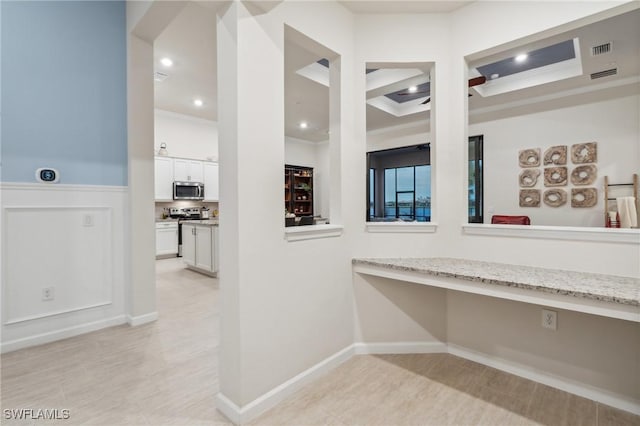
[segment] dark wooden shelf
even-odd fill
[[[297,216],[306,216],[313,215],[313,168],[305,167],[301,166],[285,165],[285,180],[284,184],[285,192],[285,209]],[[307,200],[296,199],[296,196],[306,196]],[[306,211],[296,211],[296,208],[302,208]],[[304,185],[304,188],[299,186]]]

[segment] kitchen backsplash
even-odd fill
[[[162,218],[162,214],[165,208],[173,207],[182,209],[187,208],[197,207],[198,208],[205,207],[209,208],[211,212],[211,216],[213,216],[215,210],[218,210],[218,202],[200,202],[196,201],[182,200],[184,201],[164,202],[155,202],[155,218],[157,219]]]

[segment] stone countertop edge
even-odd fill
[[[197,221],[199,220],[191,220],[187,222],[183,222],[182,225],[206,226],[212,227],[215,226],[219,226],[219,221],[217,220],[203,220]]]
[[[555,294],[565,295],[640,307],[640,279],[609,275],[545,268],[490,262],[474,261],[466,259],[439,258],[353,258],[351,264],[374,266],[394,270],[420,273],[426,275],[446,277],[481,283],[512,287]],[[610,281],[614,286],[610,293],[600,292],[592,292],[584,288],[572,288],[562,283],[560,279],[555,280],[544,280],[544,284],[532,284],[518,280],[517,275],[526,272],[537,272],[544,274],[568,277],[572,275],[579,275],[583,278],[589,278]],[[463,271],[442,270],[443,266],[428,265],[428,262],[449,262],[443,267],[451,269],[456,262],[467,269],[474,264],[478,269],[473,274]],[[500,269],[502,273],[510,268],[514,274],[507,278],[498,278],[492,277],[479,268],[491,268],[491,266]],[[408,261],[416,263],[422,262],[422,265],[409,265],[400,263]],[[634,295],[632,290],[636,290]]]

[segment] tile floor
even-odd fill
[[[184,269],[179,259],[157,261],[157,295],[160,318],[157,322],[138,327],[119,326],[54,343],[4,354],[1,358],[1,409],[22,408],[54,408],[70,410],[70,419],[56,421],[8,421],[2,416],[2,425],[42,424],[132,426],[139,425],[214,425],[231,424],[214,407],[214,396],[218,389],[217,374],[218,334],[217,280]],[[640,418],[621,411],[450,355],[415,355],[356,356],[253,421],[253,425],[553,425],[640,425]]]

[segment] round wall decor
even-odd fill
[[[567,194],[565,190],[557,188],[558,189],[550,189],[545,191],[543,195],[543,200],[545,204],[551,207],[559,207],[567,203]]]
[[[574,164],[593,163],[597,162],[597,142],[591,142],[589,143],[575,144],[571,146],[571,151],[572,161]]]
[[[593,183],[596,179],[597,175],[597,166],[590,164],[575,167],[572,171],[571,176],[571,180],[572,184],[577,185],[589,185]]]
[[[568,175],[567,167],[550,167],[544,169],[544,185],[548,187],[557,186],[567,186],[567,173]]]
[[[520,191],[519,198],[519,203],[520,207],[540,207],[540,190],[525,189]]]
[[[597,188],[573,188],[571,192],[571,206],[575,208],[581,208],[592,207],[597,204]]]
[[[526,168],[531,167],[536,167],[540,166],[540,148],[534,149],[527,149],[519,151],[519,163],[520,167]]]
[[[535,186],[539,177],[541,173],[539,169],[525,169],[520,173],[519,177],[520,187],[531,187]]]
[[[544,154],[543,161],[544,165],[554,164],[555,165],[565,165],[567,162],[567,146],[554,146],[547,149]]]

